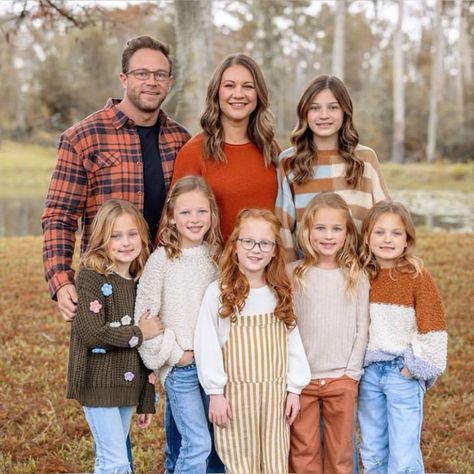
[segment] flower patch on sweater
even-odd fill
[[[113,291],[112,290],[112,285],[108,283],[104,283],[101,287],[101,291],[103,295],[107,297],[111,295]]]
[[[89,307],[90,311],[96,314],[98,314],[100,311],[102,307],[102,304],[97,300],[93,300],[95,301],[91,301]]]
[[[131,380],[132,382],[135,377],[134,373],[130,372],[126,372],[125,374],[124,372],[124,378],[125,380],[130,382]]]

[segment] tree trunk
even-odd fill
[[[203,108],[207,85],[210,75],[211,65],[213,61],[211,47],[211,34],[210,11],[212,7],[212,0],[174,0],[175,12],[176,52],[175,84],[174,82],[175,93],[178,97],[175,118],[193,132],[197,131],[199,127],[199,116],[195,111]]]
[[[398,0],[398,19],[394,35],[393,46],[393,126],[392,149],[392,161],[398,163],[402,163],[404,159],[405,118],[404,76],[403,32],[402,28],[404,19],[404,0]]]
[[[339,0],[336,4],[336,8],[334,30],[332,65],[332,74],[344,81],[344,66],[345,58],[344,54],[345,38],[345,20],[346,0]]]
[[[432,163],[435,159],[436,147],[437,117],[439,96],[443,80],[443,53],[444,43],[442,25],[442,0],[436,0],[434,23],[432,34],[431,61],[431,75],[430,98],[430,103],[427,138],[427,161]]]

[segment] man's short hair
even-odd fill
[[[137,51],[141,49],[150,49],[158,51],[162,53],[167,59],[169,63],[170,67],[170,75],[172,72],[172,61],[170,55],[170,49],[168,45],[160,41],[153,37],[149,36],[137,36],[127,41],[126,46],[122,54],[122,73],[127,73],[131,56]]]

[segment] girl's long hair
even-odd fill
[[[181,243],[179,234],[176,226],[172,223],[176,201],[178,197],[185,193],[195,191],[201,192],[209,201],[211,220],[210,227],[204,236],[204,241],[208,244],[211,257],[217,265],[222,247],[222,239],[220,230],[219,211],[214,194],[204,178],[194,175],[189,175],[183,177],[176,181],[170,190],[163,210],[157,237],[157,245],[164,247],[168,258],[175,259],[181,255]]]
[[[225,137],[220,117],[221,113],[219,105],[219,91],[224,71],[234,65],[240,65],[246,68],[252,75],[255,85],[257,96],[257,104],[255,110],[250,114],[247,132],[249,139],[263,154],[264,162],[267,167],[276,162],[279,150],[274,137],[273,118],[269,108],[268,90],[261,70],[253,58],[243,53],[236,53],[226,57],[216,69],[211,78],[207,90],[204,109],[200,119],[200,123],[203,131],[203,154],[206,159],[220,163],[225,163],[224,147]]]
[[[133,204],[128,201],[120,199],[110,199],[101,206],[93,220],[91,227],[91,234],[86,252],[81,259],[80,266],[104,275],[114,273],[115,261],[109,254],[108,247],[112,234],[114,225],[118,217],[124,214],[128,214],[135,222],[142,245],[141,251],[139,255],[130,265],[130,273],[134,279],[138,279],[142,272],[149,254],[148,226],[144,218]]]
[[[335,76],[319,75],[310,82],[300,97],[297,107],[297,124],[292,133],[290,140],[295,149],[285,162],[286,171],[292,173],[294,182],[301,184],[307,181],[313,177],[313,165],[318,162],[318,151],[314,141],[314,135],[308,124],[307,116],[312,103],[320,92],[327,89],[333,93],[343,112],[343,121],[338,138],[338,150],[345,162],[345,179],[352,188],[357,188],[360,184],[364,171],[364,162],[356,156],[355,150],[359,142],[359,135],[353,124],[353,107],[351,98],[345,84]]]
[[[416,231],[410,214],[406,207],[401,203],[390,200],[384,200],[375,204],[370,210],[363,221],[361,229],[361,234],[363,242],[360,258],[361,264],[371,279],[375,278],[380,270],[380,266],[372,252],[369,245],[370,237],[378,219],[385,214],[394,214],[400,217],[406,232],[407,240],[407,245],[403,252],[397,259],[393,268],[399,272],[413,274],[414,279],[421,274],[423,267],[423,261],[418,257],[413,254],[416,242]]]
[[[340,210],[344,212],[346,224],[346,237],[343,245],[336,255],[336,263],[343,273],[346,281],[346,291],[348,295],[353,295],[356,289],[361,271],[358,256],[359,236],[349,208],[344,199],[336,193],[328,192],[324,192],[315,196],[310,202],[305,210],[300,224],[298,228],[297,235],[298,244],[304,255],[303,260],[294,268],[293,275],[296,285],[302,288],[304,287],[304,277],[310,268],[318,264],[320,257],[311,244],[310,235],[313,227],[316,214],[320,209],[327,208]]]
[[[235,227],[224,248],[220,263],[220,276],[219,285],[221,293],[220,300],[221,306],[219,312],[220,318],[235,317],[235,313],[243,308],[250,289],[248,280],[244,273],[240,270],[237,255],[237,242],[243,223],[250,219],[256,219],[264,221],[270,224],[274,235],[275,244],[275,254],[264,271],[264,277],[267,284],[276,295],[277,301],[274,313],[277,318],[284,322],[288,328],[294,327],[296,323],[293,307],[291,291],[291,284],[285,268],[284,249],[280,235],[280,222],[271,211],[263,209],[242,209],[237,217]]]

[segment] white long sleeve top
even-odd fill
[[[220,318],[218,314],[220,303],[220,291],[217,280],[209,285],[205,293],[202,303],[196,327],[194,342],[194,353],[200,382],[207,395],[224,394],[224,388],[227,382],[227,375],[224,369],[222,353],[222,347],[229,338],[230,328],[230,318]],[[287,391],[300,394],[302,389],[310,382],[310,370],[298,328],[296,327],[288,331]],[[267,286],[251,289],[239,317],[245,317],[274,312],[277,301],[273,291]]]
[[[168,258],[163,247],[157,248],[148,259],[143,273],[138,284],[135,308],[135,324],[138,324],[141,315],[146,309],[150,310],[152,316],[158,315],[165,326],[165,331],[163,335],[144,341],[139,348],[139,352],[146,367],[155,371],[163,385],[170,370],[181,358],[185,350],[193,350],[194,331],[202,298],[207,287],[217,276],[218,271],[209,254],[207,244],[198,247],[184,248],[180,257],[173,259]]]

